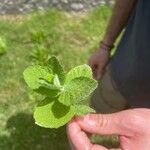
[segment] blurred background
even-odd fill
[[[103,35],[109,18],[111,14],[111,9],[114,1],[110,0],[0,0],[0,150],[65,150],[69,149],[65,128],[65,126],[56,130],[54,129],[44,129],[34,124],[33,115],[33,111],[37,101],[40,99],[40,96],[31,91],[26,85],[23,78],[23,72],[26,67],[33,64],[46,65],[48,58],[52,55],[56,55],[65,67],[66,72],[67,70],[77,65],[86,63],[90,55],[98,46]],[[93,142],[100,143],[104,145],[116,147],[118,145],[116,137],[101,137],[94,135],[92,137]]]

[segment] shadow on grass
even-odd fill
[[[0,134],[0,150],[70,150],[65,129],[65,127],[62,127],[58,129],[50,129],[42,128],[36,125],[32,116],[32,114],[21,112],[12,117],[8,119],[6,127],[7,130],[10,134],[10,136],[1,136]],[[104,136],[99,136],[93,135],[92,138],[92,142],[95,143],[101,144],[109,148],[115,148],[119,146],[118,140],[114,137]]]
[[[10,136],[8,137],[4,136],[0,136],[0,149],[5,150],[68,150],[69,148],[68,141],[67,143],[67,138],[65,130],[65,127],[62,127],[58,129],[50,129],[42,128],[36,125],[35,126],[34,120],[31,114],[24,113],[20,113],[16,115],[9,118],[6,129],[10,132]]]

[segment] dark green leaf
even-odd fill
[[[60,82],[62,86],[64,84],[65,78],[65,74],[63,68],[58,60],[55,56],[52,56],[49,60],[48,66],[53,72],[53,74],[57,74]]]

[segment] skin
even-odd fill
[[[106,32],[102,41],[109,47],[100,45],[100,47],[93,53],[89,59],[88,63],[91,67],[93,71],[93,77],[96,79],[100,79],[105,71],[105,69],[108,63],[109,63],[110,53],[110,48],[114,43],[121,32],[127,23],[128,21],[128,19],[132,11],[136,4],[137,0],[117,0],[112,13],[112,17],[111,17],[107,27]]]
[[[68,137],[72,146],[71,150],[108,150],[108,149],[100,145],[92,144],[88,138],[89,137],[85,134],[88,133],[92,133],[104,135],[110,135],[114,134],[119,136],[120,144],[120,148],[116,149],[110,149],[113,150],[137,150],[135,149],[142,150],[149,150],[150,148],[150,125],[149,127],[150,121],[150,110],[148,109],[130,109],[132,110],[127,110],[116,113],[110,114],[90,114],[83,117],[77,117],[75,118],[68,124],[67,129]]]

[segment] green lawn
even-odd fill
[[[38,12],[28,15],[16,17],[12,16],[6,17],[6,19],[0,18],[0,37],[6,40],[6,44],[7,46],[5,54],[0,56],[0,150],[65,150],[69,149],[64,126],[58,130],[41,128],[34,124],[32,114],[36,101],[40,99],[40,95],[38,95],[29,90],[24,82],[22,72],[27,66],[34,63],[45,64],[50,55],[56,55],[62,62],[67,70],[76,65],[82,64],[87,62],[88,58],[98,45],[101,38],[105,30],[106,24],[111,13],[110,8],[102,7],[94,10],[86,14],[71,15],[64,12],[54,10],[50,10],[45,12]],[[108,140],[112,143],[111,144],[116,142]]]

